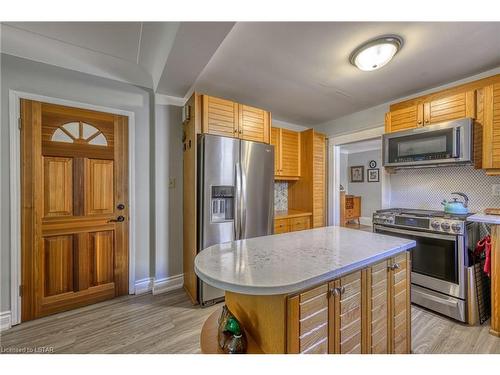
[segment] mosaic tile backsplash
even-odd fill
[[[439,203],[444,199],[451,200],[451,193],[456,191],[466,193],[469,198],[469,211],[474,212],[479,212],[488,207],[500,207],[500,196],[492,196],[492,184],[500,184],[500,176],[486,176],[484,170],[476,170],[471,166],[462,166],[458,167],[445,167],[416,169],[398,170],[396,174],[390,176],[391,208],[399,207],[410,208],[442,210],[443,206]]]
[[[275,211],[280,211],[287,210],[288,208],[288,183],[286,182],[281,182],[275,181],[274,188],[274,203]]]

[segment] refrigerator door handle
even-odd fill
[[[247,237],[246,230],[246,206],[247,195],[246,197],[247,191],[247,179],[243,169],[240,162],[239,164],[240,172],[240,177],[241,187],[240,185],[241,195],[239,196],[240,212],[241,215],[240,220],[240,239],[243,239]]]
[[[241,233],[241,222],[240,224],[241,216],[241,206],[240,202],[241,192],[241,181],[240,164],[238,161],[235,165],[235,188],[236,192],[234,202],[235,202],[234,229],[234,240],[239,240]]]

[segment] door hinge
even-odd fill
[[[19,297],[23,297],[23,285],[19,285]]]
[[[22,130],[22,118],[20,118],[22,117],[18,118],[18,126],[19,130]]]

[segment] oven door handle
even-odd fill
[[[383,231],[409,235],[419,237],[433,238],[437,239],[450,240],[455,242],[457,241],[456,236],[452,235],[444,235],[432,233],[413,231],[396,228],[377,225],[375,223],[374,228],[375,230],[379,229],[379,230]]]

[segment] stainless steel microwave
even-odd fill
[[[450,121],[404,131],[389,133],[383,135],[383,165],[387,167],[395,167],[399,168],[410,167],[419,167],[456,164],[465,164],[472,163],[473,159],[473,119],[469,118]]]

